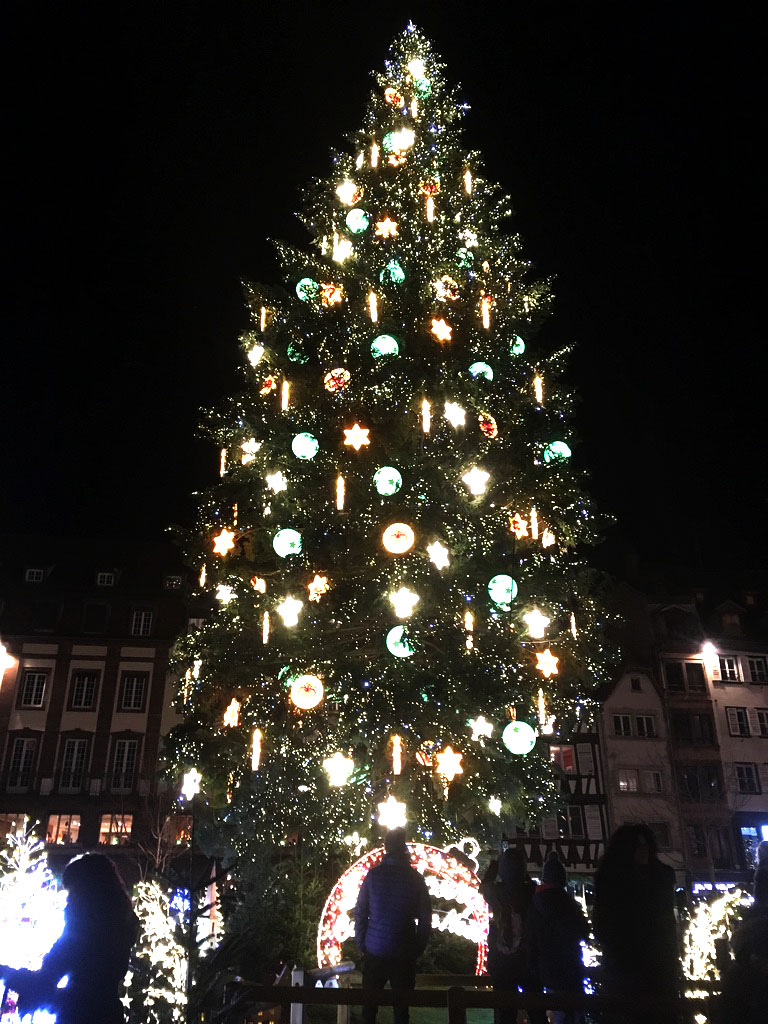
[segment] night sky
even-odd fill
[[[739,4],[729,3],[717,19],[699,2],[632,3],[573,0],[471,4],[232,3],[8,3],[4,20],[4,229],[7,266],[2,311],[0,531],[159,537],[168,523],[190,521],[192,491],[215,481],[218,455],[195,437],[199,409],[240,388],[238,334],[247,325],[240,280],[279,281],[269,237],[305,244],[306,235],[294,216],[302,183],[330,172],[329,150],[360,123],[373,69],[381,68],[391,38],[411,18],[430,36],[472,109],[465,121],[466,144],[484,152],[488,172],[511,195],[528,255],[555,284],[555,314],[541,338],[546,346],[577,342],[570,379],[580,396],[578,462],[592,471],[592,490],[600,508],[618,519],[607,548],[636,547],[646,559],[753,568],[766,562],[765,335],[757,306],[765,291],[754,262],[765,185],[758,178],[756,146],[762,140],[757,29]]]

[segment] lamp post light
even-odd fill
[[[8,653],[6,646],[0,640],[0,687],[2,683],[6,669],[12,668],[16,664],[16,659]]]

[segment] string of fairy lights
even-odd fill
[[[200,499],[199,532],[189,545],[203,590],[215,596],[217,611],[212,621],[181,643],[177,657],[186,670],[180,700],[188,724],[170,743],[176,764],[197,764],[222,796],[223,818],[261,837],[281,841],[295,829],[338,844],[351,832],[408,820],[424,839],[452,839],[468,827],[490,836],[502,818],[537,818],[556,803],[558,791],[543,738],[588,711],[590,690],[601,681],[605,656],[600,592],[576,551],[594,538],[597,524],[571,451],[572,393],[560,383],[566,352],[532,356],[534,334],[549,305],[546,283],[534,283],[516,236],[501,232],[509,202],[484,178],[479,157],[462,149],[458,126],[464,109],[444,81],[441,65],[424,36],[410,27],[395,42],[350,153],[336,153],[331,179],[314,183],[305,197],[303,219],[315,242],[307,253],[278,244],[287,290],[248,288],[253,327],[241,338],[250,386],[224,409],[209,414],[207,429],[220,448],[220,481]]]

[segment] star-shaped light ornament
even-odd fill
[[[328,592],[329,588],[328,577],[317,574],[307,585],[310,601],[319,603],[322,595]]]
[[[235,597],[235,592],[232,586],[225,584],[217,584],[215,595],[216,600],[220,601],[225,606],[229,604]]]
[[[355,423],[352,428],[345,428],[344,433],[345,437],[343,445],[352,447],[355,451],[359,451],[361,447],[370,445],[369,434],[369,428],[361,428],[359,424]]]
[[[449,744],[446,748],[435,756],[436,767],[434,771],[451,783],[457,774],[463,773],[463,769],[461,765],[462,754],[453,750]]]
[[[354,769],[354,763],[352,759],[347,757],[340,751],[336,751],[331,757],[324,759],[323,764],[323,768],[328,777],[331,787],[341,787],[348,783],[349,777]]]
[[[224,713],[223,720],[223,725],[226,727],[235,727],[239,726],[240,722],[239,714],[241,706],[239,702],[234,696]]]
[[[297,625],[300,613],[304,603],[288,595],[275,609],[281,617],[285,626],[293,626]]]
[[[261,447],[261,442],[257,442],[255,438],[251,438],[241,444],[242,453],[241,460],[242,465],[246,465],[253,461],[254,461],[256,454]]]
[[[451,341],[452,337],[452,327],[443,318],[437,319],[433,318],[431,322],[431,332],[439,343],[444,343]]]
[[[182,796],[188,801],[193,799],[200,791],[200,785],[202,778],[201,773],[196,768],[192,768],[183,776],[183,783],[181,789]]]
[[[472,467],[472,469],[465,473],[461,478],[472,494],[478,496],[485,493],[490,474],[478,467]]]
[[[276,472],[269,474],[264,478],[267,485],[274,493],[278,493],[287,489],[287,481],[284,475],[281,471],[276,471]]]
[[[234,541],[235,533],[224,527],[218,536],[214,537],[214,544],[213,549],[215,553],[223,557],[234,548]]]
[[[494,726],[481,715],[475,719],[469,720],[468,724],[472,730],[472,740],[482,742],[484,738],[491,738]]]
[[[421,600],[418,595],[403,585],[398,591],[391,592],[388,596],[394,608],[395,614],[399,619],[403,619],[407,618],[413,613],[415,605]]]
[[[404,828],[406,825],[406,807],[405,803],[398,801],[391,793],[385,801],[378,803],[378,823],[387,830],[391,830],[397,828]]]
[[[488,806],[490,811],[497,816],[500,816],[502,807],[502,803],[500,799],[496,797],[491,797],[488,802]]]
[[[558,667],[559,658],[553,655],[550,649],[548,648],[543,652],[536,653],[537,662],[536,669],[541,671],[545,678],[558,674]]]
[[[398,232],[398,223],[390,218],[388,217],[376,223],[376,236],[383,238],[392,238],[397,236]]]
[[[436,541],[426,547],[427,552],[432,563],[440,570],[445,568],[450,564],[449,551],[440,541]]]
[[[534,608],[533,610],[523,615],[523,620],[526,624],[530,636],[535,639],[540,639],[544,638],[545,632],[551,621],[551,619],[545,615],[538,609]]]
[[[519,540],[529,535],[528,526],[528,521],[517,513],[509,518],[510,530]]]
[[[447,420],[453,427],[457,427],[461,425],[465,425],[466,419],[466,413],[464,409],[455,402],[445,402],[444,413]]]

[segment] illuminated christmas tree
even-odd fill
[[[465,112],[428,41],[411,26],[396,39],[350,150],[335,155],[330,176],[307,190],[302,218],[313,239],[305,251],[279,244],[284,288],[249,287],[252,328],[241,338],[249,385],[228,407],[208,417],[208,430],[221,452],[221,480],[201,500],[198,529],[188,547],[202,590],[216,598],[213,620],[184,640],[177,655],[186,677],[179,700],[187,721],[171,738],[171,758],[179,772],[195,765],[202,774],[202,797],[241,853],[259,842],[279,844],[298,836],[324,847],[338,847],[353,833],[373,843],[377,832],[406,818],[411,836],[443,845],[469,833],[484,841],[553,810],[559,796],[546,741],[587,711],[590,691],[604,679],[603,617],[594,580],[580,553],[595,537],[595,519],[571,456],[573,392],[560,381],[565,352],[547,353],[534,340],[549,303],[548,286],[533,278],[518,237],[503,230],[511,208],[497,186],[486,180],[479,155],[462,147],[459,125]]]

